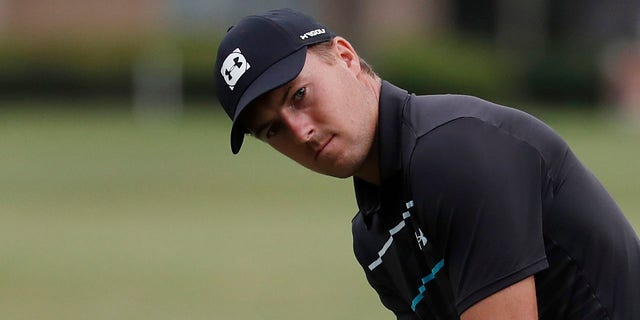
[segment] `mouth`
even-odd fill
[[[314,159],[315,160],[317,161],[320,155],[326,147],[330,144],[334,137],[333,134],[331,137],[326,140],[324,144],[321,145],[321,146],[316,152]]]

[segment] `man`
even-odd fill
[[[315,172],[342,178],[353,177],[359,210],[353,221],[354,251],[372,287],[376,290],[383,304],[402,319],[640,319],[640,246],[638,237],[608,193],[551,129],[528,114],[468,96],[450,95],[415,96],[380,79],[359,56],[348,41],[336,35],[307,15],[286,8],[244,18],[230,29],[219,46],[216,65],[216,87],[221,104],[232,120],[231,151],[238,153],[246,132],[265,142],[283,154]]]

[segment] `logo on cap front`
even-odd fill
[[[225,81],[231,90],[233,90],[237,82],[242,76],[250,67],[250,66],[243,54],[241,52],[239,48],[237,48],[230,54],[229,54],[222,64],[221,73]]]

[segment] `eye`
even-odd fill
[[[273,122],[266,130],[264,137],[266,139],[272,138],[274,136],[280,131],[281,125],[279,122]]]
[[[293,96],[293,100],[295,101],[299,101],[303,99],[306,93],[306,87],[302,87],[296,91]]]

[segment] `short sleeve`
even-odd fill
[[[457,309],[460,314],[472,305],[490,295],[548,267],[545,254],[542,227],[542,180],[544,162],[538,151],[530,145],[498,127],[475,118],[460,118],[444,124],[418,139],[410,163],[410,184],[420,223],[426,227],[428,236],[435,246],[443,252]]]

